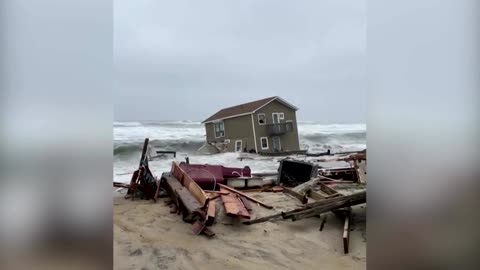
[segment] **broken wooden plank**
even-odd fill
[[[222,195],[219,194],[215,195],[209,196],[209,204],[210,202],[210,201],[214,200],[220,197]]]
[[[321,223],[319,230],[322,231],[327,220],[327,215],[324,215],[324,216]]]
[[[237,194],[237,196],[240,200],[244,206],[249,212],[250,210],[251,212],[252,208],[248,200],[244,197]]]
[[[318,200],[322,200],[326,198],[328,196],[325,196],[311,189],[309,189],[308,191],[307,189],[306,195],[311,198],[318,201]]]
[[[339,192],[329,186],[324,184],[325,183],[319,182],[320,187],[322,192],[323,192],[329,195],[338,194]]]
[[[204,190],[205,193],[209,193],[223,195],[227,195],[230,193],[228,192],[224,192],[214,191]]]
[[[213,225],[215,219],[216,211],[216,205],[215,201],[211,200],[210,200],[208,204],[207,213],[205,224],[206,226],[210,226]]]
[[[306,204],[304,207],[308,208],[312,208],[318,206],[324,205],[332,202],[349,200],[352,199],[366,199],[366,191],[363,191],[355,193],[348,195],[335,197],[322,200]]]
[[[194,222],[192,226],[192,231],[197,235],[198,235],[202,232],[205,227],[205,224],[199,220],[198,220]]]
[[[250,219],[250,216],[247,209],[245,207],[239,198],[234,194],[230,194],[228,195],[221,195],[221,199],[223,202],[225,209],[226,214],[230,216],[237,216],[245,218]],[[227,191],[222,187],[220,187],[220,191]]]
[[[145,159],[148,147],[149,142],[149,138],[145,138],[144,143],[142,150],[141,157],[139,164],[139,167],[143,165],[142,164]]]
[[[311,179],[308,181],[294,187],[292,190],[299,193],[303,193],[307,190],[312,188],[317,185],[320,181],[320,178],[316,177],[316,178]]]
[[[273,215],[267,216],[253,220],[244,221],[243,224],[250,225],[267,221],[272,219],[281,217],[282,215],[282,213],[278,213]]]
[[[165,173],[161,175],[164,182],[163,182],[168,193],[181,212],[182,212],[184,221],[189,221],[189,217],[191,217],[193,213],[202,207],[202,206],[185,187],[183,187],[179,181],[169,173]]]
[[[283,190],[283,192],[289,194],[293,196],[302,202],[302,204],[304,204],[308,203],[308,199],[306,194],[302,194],[291,189],[285,187]]]
[[[202,206],[206,206],[208,202],[209,198],[208,197],[201,187],[179,166],[174,160],[172,163],[172,167],[171,172],[175,178],[177,178],[180,183],[187,188]]]
[[[218,184],[220,187],[227,190],[238,194],[252,201],[257,203],[262,206],[266,208],[271,209],[274,207],[269,205],[268,205],[248,195],[233,188],[220,184]]]
[[[290,218],[294,221],[301,219],[310,217],[334,210],[345,207],[348,207],[366,202],[366,197],[351,197],[345,200],[343,197],[339,197],[340,200],[331,202],[327,204],[308,209],[294,213],[282,216],[285,218]],[[343,196],[346,197],[348,196]]]

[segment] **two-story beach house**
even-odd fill
[[[239,152],[269,153],[299,151],[299,143],[296,116],[296,112],[298,108],[279,97],[275,96],[227,108],[222,109],[206,119],[201,123],[205,124],[207,144],[217,147],[220,151]]]

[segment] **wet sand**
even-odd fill
[[[156,202],[143,200],[125,200],[120,193],[114,191],[114,269],[250,269],[366,269],[366,244],[365,225],[366,205],[353,207],[353,222],[350,234],[350,254],[343,255],[343,221],[331,213],[327,213],[327,221],[322,231],[318,231],[322,220],[316,217],[295,221],[279,219],[252,225],[244,225],[224,215],[221,200],[217,199],[217,222],[209,228],[217,235],[210,239],[202,235],[196,236],[192,231],[192,225],[182,221],[181,216],[169,213],[171,209],[164,203],[167,199],[160,199]],[[261,192],[263,193],[251,192],[250,195],[270,205],[274,205],[275,209],[266,209],[252,203],[252,219],[295,208],[300,204],[296,199],[283,193]]]

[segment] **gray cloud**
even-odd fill
[[[177,120],[181,119],[202,120],[220,108],[274,95],[279,95],[299,107],[298,118],[302,120],[315,120],[325,122],[365,122],[366,116],[365,46],[366,28],[366,17],[365,2],[356,0],[307,1],[178,1],[116,0],[114,9],[115,109],[115,120]]]

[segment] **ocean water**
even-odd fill
[[[132,173],[138,166],[144,140],[147,136],[154,150],[169,150],[178,151],[175,159],[170,155],[163,159],[155,159],[149,163],[153,174],[159,177],[162,172],[169,171],[173,160],[184,161],[185,157],[189,157],[191,163],[215,164],[240,167],[249,166],[253,172],[275,172],[278,167],[278,161],[285,157],[266,157],[243,153],[224,153],[212,155],[202,155],[195,152],[205,143],[205,128],[200,122],[190,121],[146,121],[142,122],[114,122],[114,181],[123,182],[129,182]],[[328,148],[333,153],[362,150],[366,148],[366,124],[321,124],[310,121],[298,122],[300,149],[307,149],[312,153],[325,152]]]

